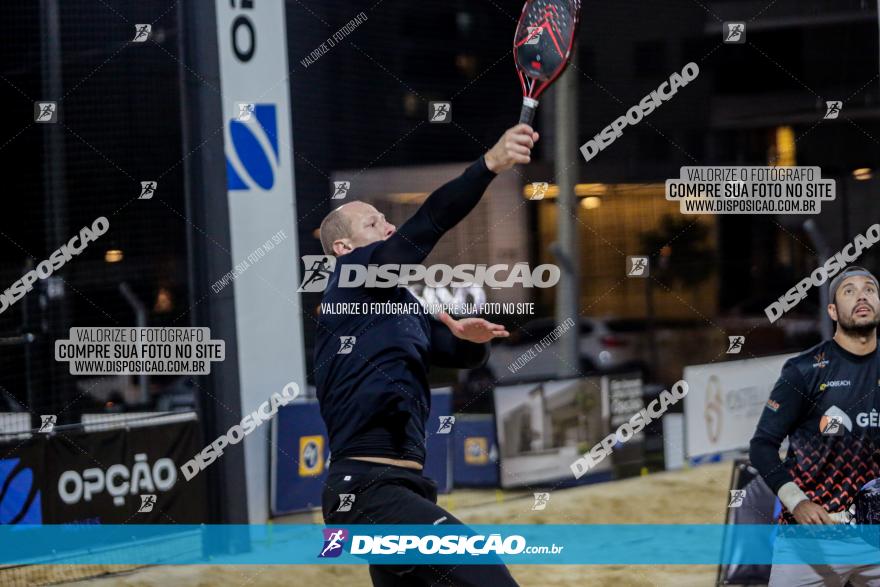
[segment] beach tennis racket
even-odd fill
[[[527,0],[525,4],[516,29],[513,48],[516,67],[523,91],[523,104],[519,122],[531,125],[538,105],[538,98],[563,72],[568,64],[572,48],[576,38],[579,18],[580,0]]]

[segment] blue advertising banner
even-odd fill
[[[499,487],[498,465],[497,458],[498,452],[495,440],[495,426],[494,417],[490,414],[481,415],[470,414],[458,416],[453,439],[453,477],[455,485],[459,487]]]
[[[279,409],[273,431],[273,469],[271,511],[273,516],[316,508],[320,508],[322,492],[327,473],[329,446],[325,427],[316,401],[291,403]]]
[[[182,472],[186,463],[202,449],[198,422],[193,419],[188,421],[150,425],[134,425],[101,431],[67,430],[34,435],[25,440],[0,440],[0,525],[73,524],[153,524],[171,520],[183,525],[207,522],[205,503],[206,477],[202,474],[187,478]]]
[[[328,439],[317,401],[298,402],[281,407],[273,424],[271,499],[271,513],[275,516],[319,508],[330,456]],[[450,460],[451,432],[455,427],[450,421],[440,419],[450,417],[452,408],[451,388],[432,390],[432,401],[428,424],[427,459],[425,465],[425,475],[438,483],[438,492],[445,493],[451,490]]]

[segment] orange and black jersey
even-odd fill
[[[876,351],[866,355],[854,355],[830,339],[787,361],[764,409],[750,445],[750,460],[775,494],[788,481],[794,481],[812,502],[822,505],[829,512],[838,512],[848,507],[859,488],[872,479],[880,478],[880,458],[878,454],[880,427],[880,354]],[[779,447],[786,436],[790,439],[787,455],[782,462],[779,458]],[[783,522],[794,522],[792,515],[784,510],[782,516]]]

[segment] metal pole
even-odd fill
[[[580,318],[578,288],[579,267],[577,223],[578,204],[574,189],[576,180],[578,153],[576,142],[577,116],[577,77],[570,69],[557,80],[555,87],[555,142],[554,157],[556,182],[559,190],[557,200],[557,256],[560,261],[562,275],[556,291],[556,321],[558,325],[569,319],[574,319],[576,327],[560,338],[558,377],[572,377],[580,374],[579,331]]]
[[[806,232],[816,248],[819,266],[822,266],[827,261],[831,254],[831,250],[816,223],[813,219],[808,219],[803,225]],[[824,285],[819,288],[819,308],[818,317],[821,335],[823,340],[830,340],[833,336],[832,322],[827,314],[827,307],[830,302],[828,287]]]
[[[125,299],[134,311],[136,320],[136,327],[147,327],[147,311],[145,306],[141,300],[140,301],[127,282],[122,282],[119,286],[119,290]],[[148,379],[148,375],[142,372],[138,377],[140,392],[140,401],[141,405],[145,405],[149,402]]]
[[[44,188],[44,222],[46,251],[52,251],[69,238],[67,225],[68,213],[68,200],[65,180],[66,176],[66,155],[63,124],[64,118],[63,105],[60,101],[63,95],[63,67],[59,0],[40,0],[42,68],[41,96],[37,99],[57,102],[57,123],[42,124],[44,152],[42,160],[45,183]],[[38,359],[32,367],[44,375],[36,398],[29,398],[29,407],[38,413],[56,414],[72,397],[64,398],[74,386],[66,367],[50,359],[44,344],[39,344]],[[48,340],[63,337],[71,322],[69,304],[66,296],[62,295],[43,309],[41,338]],[[64,420],[77,421],[80,407],[75,404],[64,412]],[[45,283],[42,283],[39,295],[48,297]]]

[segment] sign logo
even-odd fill
[[[324,540],[322,551],[319,553],[318,558],[334,558],[340,556],[344,549],[344,544],[348,537],[348,531],[344,529],[323,528]]]
[[[439,416],[439,426],[436,434],[448,434],[452,431],[452,427],[455,421],[455,416]]]
[[[350,181],[334,181],[334,192],[331,199],[343,199],[346,197],[347,193],[351,186]]]
[[[253,116],[248,116],[247,120],[240,120],[241,111],[236,119],[229,121],[228,131],[231,144],[226,153],[228,190],[233,191],[246,191],[255,189],[270,190],[274,185],[277,168],[280,163],[278,141],[277,107],[273,104],[253,104]]]
[[[336,511],[339,512],[346,512],[350,511],[354,503],[355,499],[355,494],[339,494],[340,504]]]
[[[305,255],[302,257],[305,270],[303,280],[297,291],[310,293],[321,292],[325,291],[329,276],[333,273],[336,263],[336,257],[328,255]]]
[[[627,256],[626,260],[627,262],[627,277],[645,278],[649,276],[649,259],[645,256]]]
[[[530,200],[542,200],[545,196],[549,188],[549,182],[531,182],[531,194],[529,197]]]
[[[34,110],[35,122],[42,123],[57,123],[57,104],[54,102],[34,102]]]
[[[746,494],[746,489],[736,489],[734,490],[730,490],[730,500],[727,508],[736,508],[741,507],[745,498]]]
[[[64,471],[59,477],[57,483],[58,495],[65,504],[72,505],[92,501],[96,495],[100,499],[106,499],[105,493],[109,495],[116,507],[125,505],[126,496],[138,494],[139,487],[168,493],[175,485],[177,480],[177,469],[173,460],[166,457],[160,458],[153,463],[148,463],[147,453],[139,453],[134,456],[134,463],[130,466],[125,463],[112,464],[105,470],[101,468],[90,468],[82,471],[72,470]],[[142,508],[145,504],[144,497],[148,494],[140,494]]]
[[[255,103],[238,103],[237,105],[239,110],[237,119],[242,122],[250,121],[255,111]]]
[[[57,421],[57,415],[41,415],[41,424],[38,432],[45,433],[51,433],[54,429],[54,427]]]
[[[353,350],[354,345],[357,340],[355,336],[340,336],[340,347],[337,354],[341,355],[346,354],[350,354]]]
[[[527,40],[525,41],[524,45],[534,45],[538,44],[541,38],[544,28],[541,26],[527,26],[528,33]]]
[[[823,119],[837,119],[842,109],[842,101],[826,101],[826,112]]]
[[[138,199],[152,199],[153,195],[154,195],[157,188],[157,181],[141,181],[141,192]]]
[[[725,32],[723,42],[730,44],[741,44],[746,42],[746,23],[742,22],[724,22],[724,29]]]
[[[550,498],[550,493],[535,492],[534,497],[535,501],[532,507],[532,511],[538,511],[545,510],[549,502]]]
[[[741,351],[745,340],[745,336],[729,336],[729,346],[727,350],[727,354],[739,354]]]
[[[21,467],[19,457],[10,459],[0,459],[0,524],[25,524],[38,525],[42,524],[41,497],[41,491],[34,488],[34,475],[31,468]]]
[[[464,451],[465,463],[471,465],[484,465],[489,462],[488,445],[487,437],[466,437],[464,441]]]
[[[149,39],[151,31],[151,24],[135,24],[136,33],[131,42],[145,42]]]
[[[145,494],[140,496],[141,498],[141,503],[138,510],[138,513],[148,513],[153,511],[153,508],[156,503],[156,494]]]
[[[845,429],[852,432],[852,423],[848,415],[842,410],[835,406],[831,406],[820,419],[819,427],[822,434],[828,436],[842,436]]]
[[[319,434],[314,436],[306,436],[300,437],[299,450],[299,457],[298,468],[300,477],[310,477],[320,475],[324,465],[323,460],[324,438]]]
[[[446,101],[444,102],[439,102],[431,101],[429,104],[429,121],[432,123],[449,123],[452,121],[451,112],[451,102]]]

